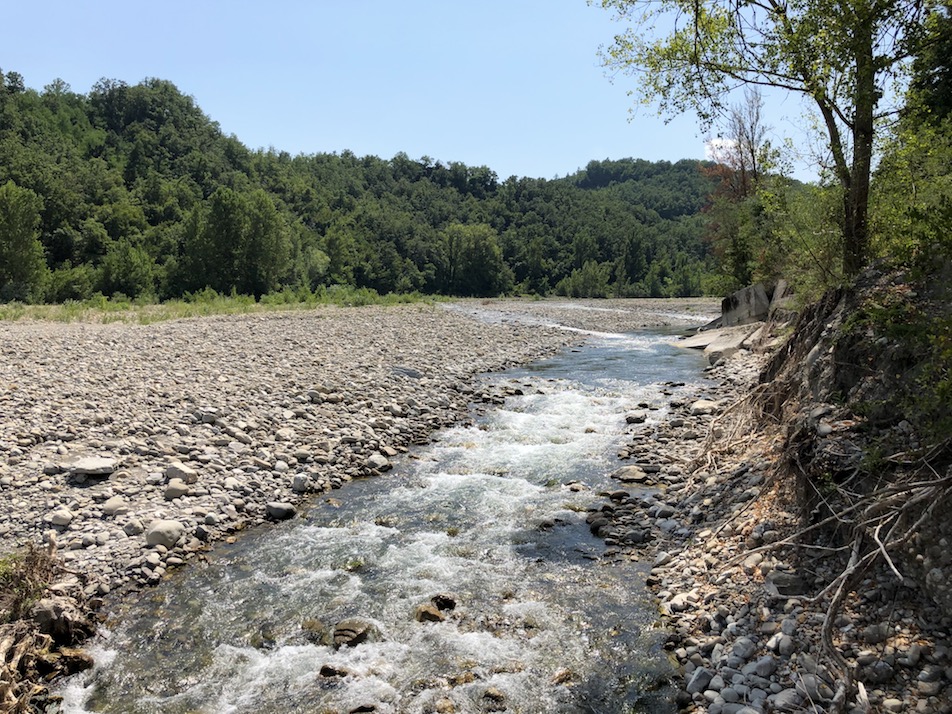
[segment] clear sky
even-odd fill
[[[503,180],[511,175],[550,178],[571,173],[593,159],[633,157],[654,160],[704,157],[704,138],[693,116],[679,117],[666,124],[649,108],[631,115],[630,80],[621,76],[613,83],[600,65],[597,51],[620,30],[609,13],[582,0],[282,0],[247,2],[243,0],[164,0],[160,2],[32,0],[7,4],[3,12],[0,69],[22,73],[27,86],[40,90],[55,78],[66,80],[75,92],[86,93],[102,76],[134,84],[149,76],[168,80],[195,99],[205,113],[251,148],[273,147],[293,154],[350,151],[390,158],[397,153],[491,167]],[[792,100],[771,102],[766,116],[779,138],[801,123],[799,105]],[[811,178],[801,167],[798,177]]]

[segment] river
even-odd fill
[[[647,565],[604,556],[605,546],[588,532],[585,508],[600,501],[599,492],[618,487],[607,475],[621,464],[615,456],[629,429],[624,417],[640,403],[649,405],[649,423],[661,417],[670,398],[661,392],[663,383],[697,383],[703,361],[701,355],[672,346],[672,330],[648,330],[634,335],[596,334],[582,346],[518,370],[486,377],[518,391],[501,405],[475,412],[469,423],[439,432],[430,445],[414,448],[383,477],[346,484],[341,490],[317,497],[298,519],[245,534],[234,543],[217,546],[204,565],[195,565],[125,601],[92,648],[97,667],[68,681],[61,690],[65,712],[288,714],[294,712],[674,712],[666,679],[672,674],[655,626],[656,612],[643,586]],[[323,629],[350,620],[365,628],[367,642],[336,648],[321,639]]]

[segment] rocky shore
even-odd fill
[[[590,330],[627,331],[711,312],[711,301],[472,301],[446,306],[324,308],[310,312],[184,320],[149,326],[42,323],[0,323],[0,491],[9,505],[0,513],[0,545],[5,552],[28,543],[51,543],[80,578],[59,588],[68,592],[81,580],[86,596],[101,596],[129,582],[151,583],[211,542],[264,519],[287,519],[304,495],[336,488],[349,479],[384,472],[393,456],[464,416],[470,403],[492,398],[476,391],[476,375],[536,359],[582,338],[574,333],[541,324],[561,323]],[[524,324],[530,314],[538,324]]]
[[[151,325],[22,322],[0,324],[0,490],[6,506],[0,513],[0,556],[30,545],[58,556],[55,581],[32,611],[41,635],[10,627],[0,691],[4,705],[20,706],[31,690],[8,679],[89,667],[88,659],[70,647],[94,629],[86,617],[108,594],[159,582],[168,570],[184,565],[218,541],[260,522],[292,518],[311,495],[337,488],[348,480],[387,472],[392,458],[438,429],[467,417],[474,402],[498,402],[506,395],[481,385],[478,375],[537,359],[583,338],[555,323],[582,331],[632,331],[648,325],[697,323],[713,313],[713,301],[534,301],[518,300],[390,307],[323,308],[308,312],[192,319]]]
[[[150,326],[39,323],[0,324],[0,490],[7,505],[0,513],[0,536],[4,552],[28,543],[52,544],[76,576],[54,586],[54,593],[73,594],[80,585],[87,597],[97,597],[130,583],[153,583],[216,540],[264,519],[288,519],[306,494],[329,490],[352,478],[381,473],[389,468],[389,459],[438,428],[462,418],[470,402],[491,397],[476,391],[474,376],[544,356],[578,338],[565,331],[507,323],[487,324],[442,307],[416,306],[390,308],[322,309],[311,312],[185,320]]]
[[[952,712],[952,621],[908,577],[901,580],[883,562],[866,569],[838,606],[830,606],[836,577],[847,567],[848,548],[820,537],[802,537],[803,513],[790,479],[779,472],[784,431],[758,428],[747,401],[768,358],[763,354],[743,350],[709,368],[707,386],[693,395],[674,389],[668,415],[659,423],[642,423],[634,414],[632,442],[618,454],[623,464],[613,475],[620,485],[588,513],[589,526],[609,545],[605,557],[651,563],[647,584],[657,597],[660,615],[669,635],[665,647],[682,674],[677,700],[682,711],[715,714],[764,714],[768,712]],[[822,413],[814,414],[813,427],[821,436],[832,431]],[[848,695],[839,664],[851,673],[857,694]],[[842,660],[834,663],[822,642],[826,635]]]
[[[161,580],[164,574],[253,524],[292,517],[315,494],[335,489],[348,480],[387,472],[392,458],[441,427],[466,418],[474,402],[498,402],[506,395],[479,382],[478,375],[538,358],[582,339],[577,331],[622,332],[660,324],[682,324],[713,313],[712,301],[537,301],[519,300],[351,309],[324,308],[311,312],[185,320],[150,326],[30,323],[0,324],[0,491],[7,507],[0,512],[0,554],[31,543],[56,552],[67,568],[38,607],[34,618],[53,640],[86,633],[83,615],[69,605]],[[605,561],[630,559],[651,564],[648,580],[668,634],[665,648],[683,675],[677,701],[682,710],[715,714],[765,714],[769,712],[952,712],[952,621],[907,578],[899,580],[883,560],[864,571],[833,609],[830,586],[845,566],[849,551],[833,539],[795,537],[805,524],[799,495],[779,470],[784,430],[764,428],[749,404],[767,358],[763,353],[744,349],[710,367],[705,385],[694,393],[672,384],[663,419],[646,419],[632,404],[630,441],[618,454],[617,484],[587,515],[591,530],[606,541]],[[847,428],[819,411],[806,417],[819,436]],[[66,670],[87,667],[81,655],[63,649]],[[840,676],[844,661],[857,686],[848,689]],[[823,638],[830,639],[843,661],[833,662]]]

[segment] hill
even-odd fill
[[[19,73],[0,74],[0,221],[7,221],[5,253],[9,269],[0,275],[0,298],[58,302],[97,294],[165,299],[204,289],[259,296],[284,289],[317,291],[333,283],[390,292],[490,295],[511,292],[581,296],[698,296],[714,263],[704,242],[701,212],[713,183],[694,160],[655,163],[632,159],[593,161],[574,174],[556,180],[510,177],[502,181],[489,167],[397,155],[389,159],[343,152],[293,156],[276,150],[252,150],[228,135],[170,81],[149,78],[133,86],[105,78],[81,95],[59,80],[38,91],[26,87]]]

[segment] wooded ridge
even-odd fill
[[[227,134],[170,81],[149,78],[133,86],[104,78],[84,95],[58,80],[38,91],[26,87],[19,73],[0,73],[0,209],[6,267],[0,270],[0,299],[56,302],[85,299],[97,293],[162,300],[205,289],[256,296],[283,290],[320,291],[324,286],[343,285],[390,292],[487,296],[510,292],[580,296],[700,296],[715,268],[700,214],[715,183],[696,160],[654,162],[632,159],[594,161],[564,178],[500,178],[488,167],[398,155],[388,159],[343,152],[293,156],[275,149],[253,150]]]

